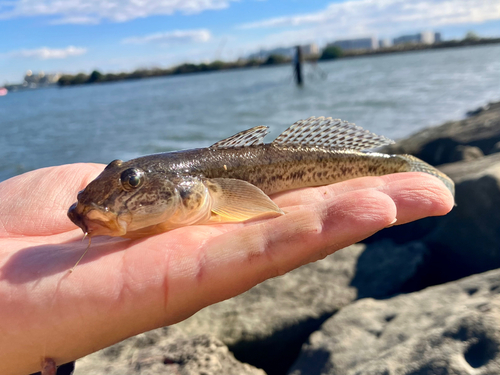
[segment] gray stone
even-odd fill
[[[490,151],[490,153],[496,153],[500,152],[500,142],[497,142]]]
[[[490,154],[495,144],[500,141],[500,103],[492,103],[485,109],[468,118],[458,121],[448,122],[440,126],[425,129],[393,145],[388,146],[382,151],[390,153],[407,154],[412,154],[433,165],[438,165],[455,161],[454,157],[456,157],[455,151],[457,146],[461,145],[465,145],[477,147],[485,154]]]
[[[260,367],[270,373],[281,373],[293,363],[303,342],[330,316],[360,296],[386,297],[399,292],[406,286],[412,283],[415,276],[420,273],[424,258],[428,251],[424,245],[416,243],[396,247],[391,241],[386,241],[382,244],[374,244],[369,246],[355,245],[339,251],[320,261],[307,265],[280,277],[265,281],[244,294],[204,309],[185,321],[177,325],[190,334],[210,333],[226,343],[238,359]]]
[[[323,324],[320,331],[314,333],[303,347],[299,358],[290,371],[290,375],[378,375],[457,374],[491,375],[500,373],[500,269],[410,294],[398,296],[388,300],[362,299],[346,307]]]
[[[385,298],[401,292],[414,291],[422,288],[425,282],[421,279],[426,271],[425,267],[427,258],[430,256],[428,248],[422,242],[411,242],[407,244],[396,245],[392,240],[384,240],[369,245],[359,257],[356,266],[356,273],[350,285],[356,287],[358,294],[358,299],[367,297],[378,298]]]
[[[457,145],[454,150],[450,157],[450,162],[463,161],[469,161],[478,159],[483,157],[485,155],[479,147],[463,145]]]
[[[429,255],[426,259],[426,279],[421,286],[428,286],[453,280],[476,273],[482,272],[500,267],[500,199],[500,153],[496,153],[471,161],[464,161],[440,166],[441,170],[452,178],[456,184],[456,205],[450,213],[443,217],[428,218],[404,225],[386,229],[376,234],[370,241],[379,241],[384,238],[389,238],[398,243],[417,240],[423,242],[430,250]],[[455,267],[447,267],[451,262]]]
[[[81,359],[76,362],[74,375],[98,375],[102,374],[113,375],[148,375],[167,374],[190,375],[265,375],[264,371],[237,361],[227,347],[218,340],[207,335],[188,337],[176,328],[171,327],[151,331],[128,339]]]
[[[495,166],[500,164],[500,156],[497,152],[496,153],[480,158],[474,160],[462,161],[454,163],[444,164],[438,167],[439,169],[453,179],[456,184],[458,184],[466,180],[476,179],[487,173],[491,170],[496,168]]]
[[[444,217],[425,240],[428,245],[440,253],[445,261],[452,261],[468,272],[457,276],[463,276],[500,267],[500,205],[500,154],[494,154],[474,161],[456,163],[441,167],[442,170],[456,181],[456,206],[451,213]],[[445,267],[444,263],[440,266]]]
[[[466,112],[466,116],[469,117],[475,116],[479,114],[484,111],[489,109],[490,105],[486,104],[488,105],[478,107],[474,110],[468,111]]]

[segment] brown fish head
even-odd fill
[[[175,209],[178,194],[173,183],[163,175],[134,166],[133,161],[125,162],[116,159],[108,165],[102,173],[83,190],[78,193],[77,201],[68,209],[68,217],[89,236],[105,235],[114,236],[124,236],[128,232],[160,223],[168,219]]]

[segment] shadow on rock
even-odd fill
[[[330,312],[318,318],[311,318],[304,321],[298,322],[284,329],[275,332],[268,338],[254,342],[241,341],[234,345],[229,347],[237,359],[242,362],[249,363],[256,367],[264,369],[268,375],[285,375],[287,371],[297,358],[300,352],[302,345],[307,339],[311,333],[317,331],[326,320],[332,316]],[[315,355],[315,359],[319,359],[322,356]],[[323,357],[323,361],[327,360]]]
[[[350,284],[358,290],[358,299],[365,298],[375,298],[380,299],[387,298],[399,293],[409,292],[421,289],[425,281],[426,266],[428,262],[429,254],[428,248],[422,242],[413,242],[403,245],[399,245],[390,240],[385,240],[368,245],[363,253],[359,256],[356,267],[356,273]]]

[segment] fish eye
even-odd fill
[[[122,173],[120,177],[120,181],[122,185],[125,190],[132,190],[138,188],[142,183],[144,179],[144,172],[141,170],[135,168],[131,168],[126,170]]]

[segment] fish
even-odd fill
[[[241,222],[260,217],[273,217],[285,214],[270,198],[272,194],[305,187],[321,186],[365,176],[378,176],[394,173],[418,171],[435,176],[454,194],[454,183],[449,177],[432,166],[411,155],[393,155],[369,151],[395,142],[385,137],[377,135],[351,123],[329,117],[311,117],[296,122],[270,143],[264,143],[264,137],[269,133],[268,126],[259,126],[243,131],[216,143],[209,147],[148,155],[128,161],[115,160],[108,164],[99,176],[78,193],[76,202],[68,210],[68,218],[84,231],[85,236],[91,237],[101,235],[135,238],[148,236],[191,225]]]

